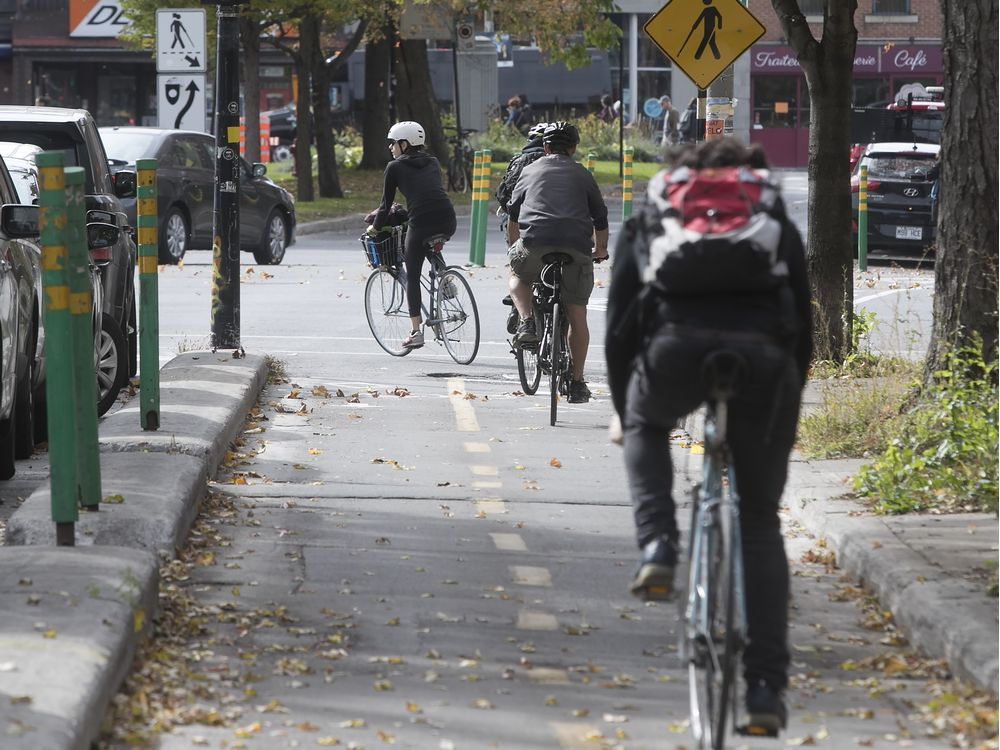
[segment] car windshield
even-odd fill
[[[108,158],[113,163],[124,164],[133,163],[140,158],[148,158],[153,156],[155,149],[156,134],[139,131],[121,131],[110,129],[101,129],[100,134],[105,146]]]
[[[865,159],[869,178],[894,179],[909,179],[919,172],[924,177],[933,165],[935,154],[908,154],[874,154]]]

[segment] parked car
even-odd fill
[[[931,189],[934,181],[931,172],[939,155],[940,147],[936,144],[891,142],[870,144],[856,166],[851,183],[855,218],[857,214],[860,171],[862,166],[867,166],[868,242],[869,251],[886,251],[894,256],[921,258],[935,242],[935,227],[932,214]]]
[[[0,106],[0,140],[33,145],[45,151],[63,151],[66,166],[81,166],[85,171],[87,223],[111,224],[118,228],[115,243],[108,247],[96,247],[91,250],[91,257],[100,269],[103,290],[101,328],[104,334],[102,345],[107,344],[107,357],[117,363],[109,391],[116,394],[137,371],[137,338],[135,284],[136,249],[133,237],[134,232],[124,211],[122,200],[135,197],[135,171],[121,170],[112,175],[104,148],[94,118],[85,110],[50,107]]]
[[[102,327],[103,288],[100,267],[91,259],[89,264],[92,298],[92,319],[94,335],[95,364],[97,379],[98,416],[104,415],[113,404],[117,395],[114,385],[117,379],[118,364],[114,343]],[[41,150],[35,145],[0,142],[0,155],[6,164],[21,203],[38,205],[39,185],[35,155]],[[44,347],[45,343],[43,310],[39,309],[38,365],[36,373],[35,392],[35,432],[37,440],[45,439],[47,428]],[[37,300],[42,301],[42,281],[40,271],[35,282]],[[107,242],[103,239],[92,243],[91,251],[100,253]]]
[[[294,104],[260,113],[269,119],[269,130],[272,141],[270,152],[271,161],[284,161],[292,158],[292,152],[291,147],[295,140],[297,127],[296,113]]]
[[[39,233],[39,210],[37,206],[21,204],[10,175],[2,159],[0,159],[0,479],[9,479],[15,473],[15,459],[29,457],[34,447],[34,396],[38,363],[39,299],[36,292],[36,280],[40,275],[41,258],[39,248],[35,241]]]
[[[212,249],[213,235],[215,176],[215,139],[205,133],[133,126],[100,128],[100,133],[111,161],[112,170],[125,169],[134,170],[137,158],[157,158],[157,180],[160,262],[177,263],[188,249]],[[281,264],[287,246],[294,242],[296,222],[294,200],[289,192],[265,177],[266,164],[248,164],[240,158],[240,247],[252,252],[258,265]],[[135,219],[135,200],[127,198],[122,204],[134,225]]]

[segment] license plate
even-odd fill
[[[922,227],[897,226],[895,235],[897,239],[916,240],[922,240]]]

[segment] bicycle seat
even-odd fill
[[[450,240],[450,235],[441,234],[432,236],[427,239],[425,244],[429,252],[436,253],[440,253],[442,250],[445,243]]]
[[[743,356],[736,352],[724,349],[711,352],[702,363],[701,372],[703,381],[707,385],[710,396],[714,400],[728,400],[736,394],[747,369],[747,365]]]
[[[573,258],[571,254],[563,252],[551,252],[545,254],[542,258],[542,262],[546,264],[553,264],[564,265],[572,262]]]

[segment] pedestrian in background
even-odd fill
[[[665,95],[660,97],[660,104],[663,111],[663,123],[661,141],[661,146],[665,147],[676,144],[678,140],[678,132],[679,118],[678,114],[672,105],[672,102],[669,96]]]
[[[597,117],[604,122],[609,123],[613,122],[617,117],[617,112],[613,105],[610,95],[606,94],[601,96],[600,101],[601,106],[597,114]]]
[[[522,108],[522,100],[516,95],[509,98],[506,108],[506,115],[504,121],[504,125],[512,128],[517,129],[521,114]]]
[[[698,140],[697,97],[692,97],[688,105],[680,119],[679,128],[679,142],[692,143]]]

